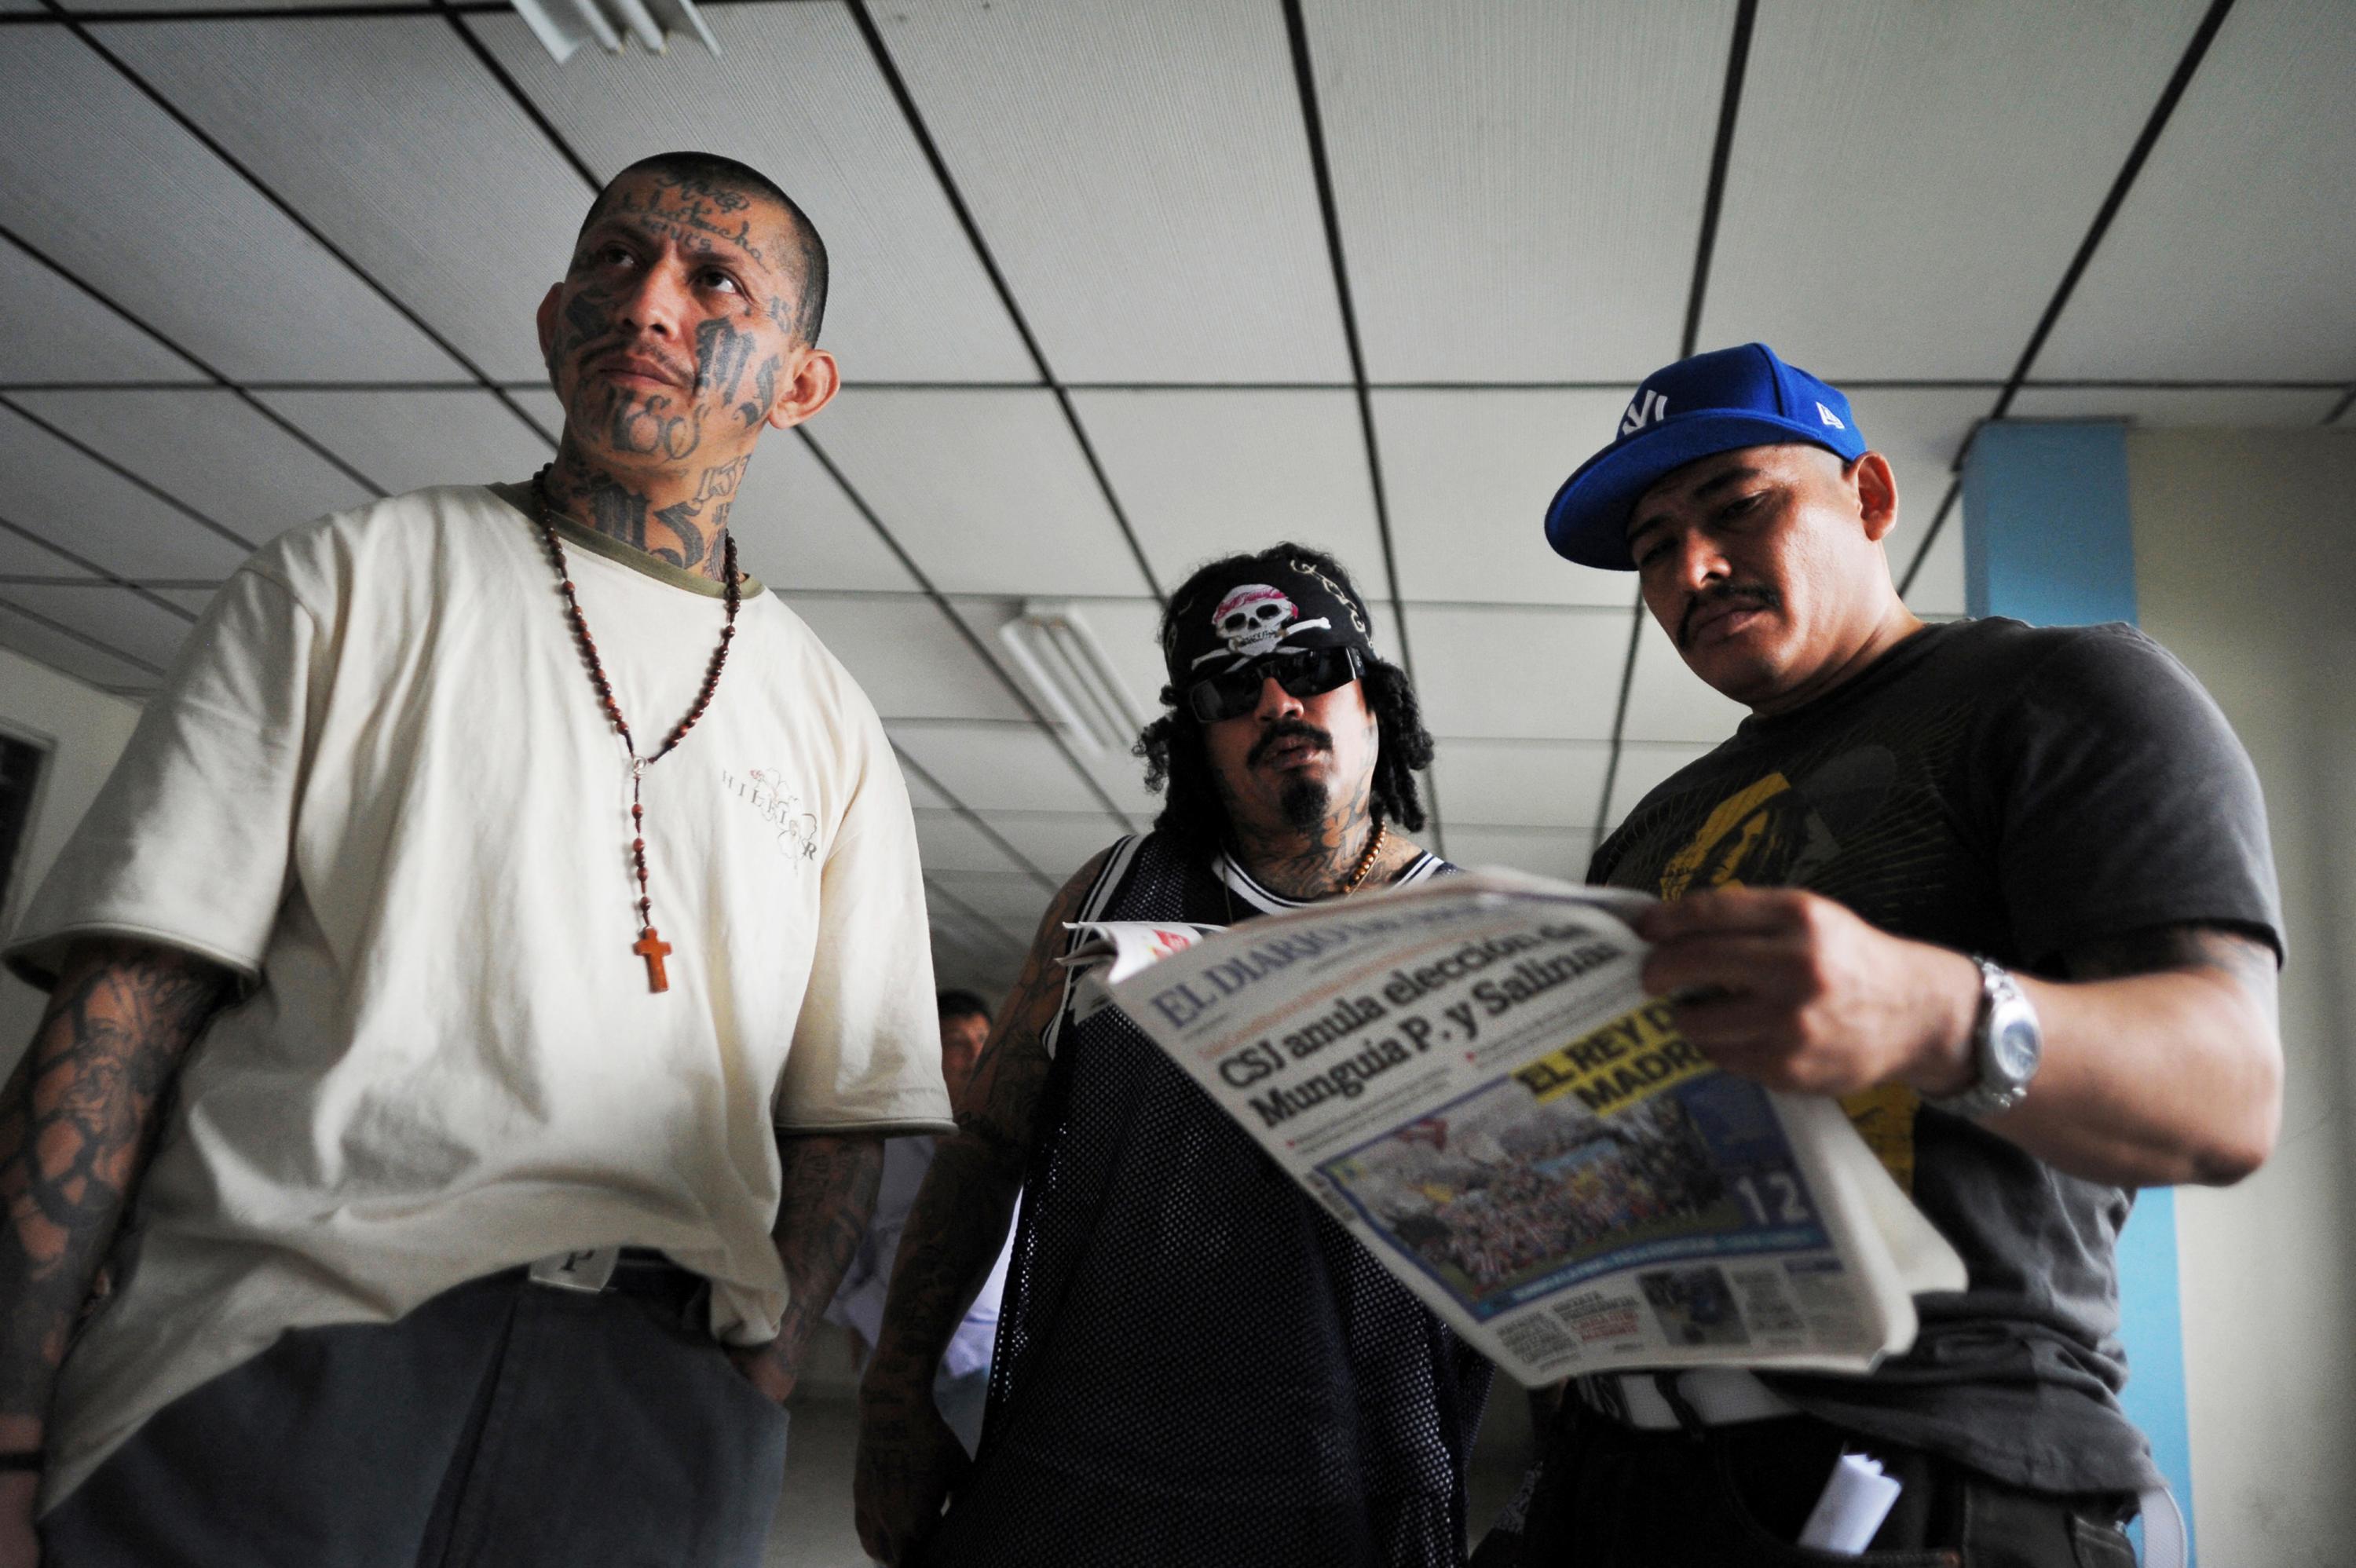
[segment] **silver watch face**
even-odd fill
[[[1989,1047],[2002,1079],[2010,1083],[2022,1083],[2034,1074],[2041,1054],[2041,1033],[2033,1019],[2016,1015],[2005,1019],[1994,1032]]]

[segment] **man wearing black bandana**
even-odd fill
[[[862,1401],[857,1516],[867,1550],[887,1563],[1273,1568],[1447,1565],[1461,1560],[1466,1456],[1486,1392],[1489,1370],[1307,1198],[1116,1008],[1072,1025],[1060,966],[1067,920],[1163,920],[1220,925],[1368,888],[1412,882],[1447,869],[1400,835],[1424,823],[1414,774],[1432,755],[1404,673],[1376,656],[1365,603],[1330,556],[1285,543],[1203,567],[1173,594],[1162,623],[1165,711],[1137,748],[1167,801],[1151,835],[1121,840],[1086,865],[1055,899],[910,1216]],[[934,1365],[991,1264],[1020,1190],[1023,1201],[981,1445],[971,1467],[928,1401]]]

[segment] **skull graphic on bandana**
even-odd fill
[[[1264,583],[1245,583],[1233,588],[1218,603],[1213,613],[1214,625],[1230,651],[1239,660],[1263,657],[1275,651],[1289,626],[1300,614],[1294,602],[1274,587]]]

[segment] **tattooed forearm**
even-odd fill
[[[773,1236],[789,1286],[788,1307],[771,1351],[788,1371],[798,1368],[807,1340],[834,1294],[872,1217],[884,1164],[884,1139],[873,1135],[806,1136],[779,1135],[782,1180],[779,1211]]]
[[[0,1231],[0,1416],[41,1421],[75,1317],[108,1246],[159,1125],[158,1106],[188,1044],[229,995],[229,976],[220,968],[181,953],[141,944],[106,944],[74,949],[31,1046],[0,1097],[0,1199],[7,1207]]]
[[[1006,1006],[995,1024],[958,1105],[958,1133],[939,1144],[906,1222],[890,1278],[884,1321],[862,1392],[871,1406],[926,1404],[935,1367],[1002,1246],[1034,1140],[1036,1111],[1052,1062],[1043,1040],[1063,1001],[1064,973],[1055,960],[1069,939],[1064,923],[1076,918],[1108,857],[1100,853],[1066,884],[1048,910]]]

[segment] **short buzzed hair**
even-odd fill
[[[968,1017],[980,1017],[986,1025],[991,1021],[988,1005],[977,992],[959,988],[943,988],[937,993],[938,1015],[941,1020]]]
[[[663,153],[639,159],[617,173],[599,192],[584,220],[583,232],[599,219],[615,187],[633,174],[653,173],[711,190],[747,194],[778,206],[788,218],[794,251],[788,266],[797,297],[793,331],[807,346],[818,343],[828,291],[829,267],[826,245],[807,214],[780,187],[749,165],[716,154],[688,150]]]

